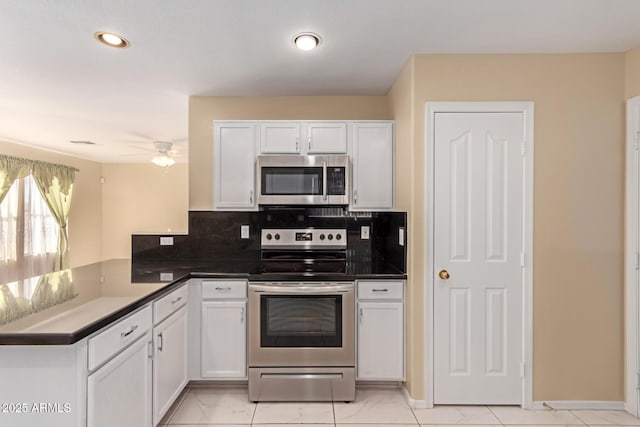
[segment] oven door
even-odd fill
[[[354,286],[353,282],[327,283],[271,283],[255,282],[249,284],[249,367],[324,366],[340,366],[347,367],[355,365],[355,340],[354,315],[355,311]]]

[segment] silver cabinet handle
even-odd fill
[[[130,329],[129,331],[125,332],[121,332],[121,338],[125,338],[133,333],[138,327],[138,325],[133,325]]]
[[[359,310],[359,319],[360,323],[362,323],[363,315],[363,310],[361,307]]]
[[[357,190],[354,189],[353,193],[354,195],[354,204],[357,204],[357,199],[358,195]]]
[[[310,135],[309,134],[308,141],[308,151],[312,150],[311,149],[312,140],[312,136]]]
[[[385,289],[372,289],[372,292],[388,292],[388,289],[384,288]]]
[[[231,287],[216,287],[215,290],[221,292],[229,292],[231,289]]]
[[[251,190],[250,191],[250,195],[249,200],[250,204],[253,204],[253,191],[254,193],[253,189]]]
[[[149,359],[153,359],[153,344],[152,340],[149,340],[147,344],[148,353],[148,357]]]
[[[179,297],[172,301],[171,302],[172,305],[177,303],[182,300],[182,296]]]
[[[296,137],[296,147],[295,151],[298,152],[299,150],[299,137]]]
[[[240,323],[244,323],[244,308],[241,308],[241,318]]]
[[[325,161],[322,162],[323,172],[323,200],[327,200],[327,162]]]
[[[158,349],[160,351],[164,350],[163,349],[163,333],[159,333],[161,334],[158,334],[158,342],[159,340]]]

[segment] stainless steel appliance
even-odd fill
[[[330,264],[329,270],[344,269],[344,254],[339,255],[346,250],[346,230],[328,229],[283,229],[279,230],[262,230],[262,270],[267,275],[271,273],[286,278],[302,278],[306,280],[289,280],[249,282],[248,348],[249,370],[249,400],[256,401],[350,401],[355,400],[355,308],[354,283],[349,281],[322,281],[312,280],[314,273],[324,273]],[[283,265],[289,265],[295,272],[288,276]],[[333,254],[327,259],[327,253]]]
[[[331,273],[344,274],[346,269],[346,252],[347,244],[346,229],[331,229],[305,228],[303,229],[262,229],[261,234],[261,273],[274,273],[280,276],[289,274],[299,276],[301,272],[309,275],[323,273]]]
[[[350,166],[349,155],[326,155],[312,156],[283,155],[281,156],[258,156],[257,161],[258,193],[257,202],[261,205],[349,205],[349,198]]]

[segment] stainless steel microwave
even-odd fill
[[[350,161],[348,155],[310,155],[306,156],[292,155],[283,155],[281,156],[258,156],[257,163],[258,194],[257,201],[261,205],[349,205]]]

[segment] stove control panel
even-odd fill
[[[313,248],[320,249],[324,248],[341,249],[347,247],[346,229],[323,229],[311,228],[307,229],[261,229],[261,248],[298,248],[302,249]]]

